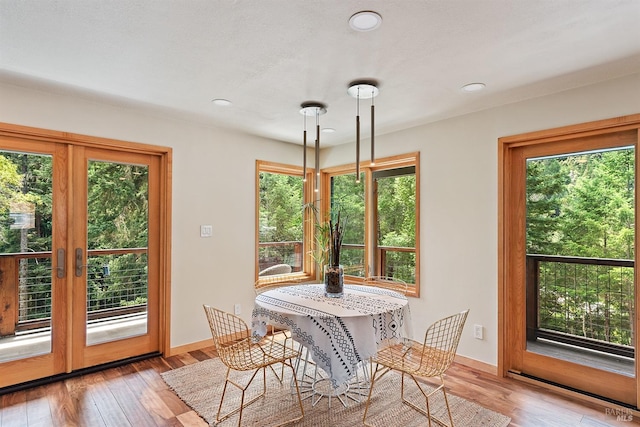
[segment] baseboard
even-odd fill
[[[456,355],[454,361],[462,365],[493,375],[497,375],[497,366],[466,357],[460,355]]]
[[[170,348],[170,354],[164,356],[174,356],[178,354],[186,353],[192,351],[199,350],[204,348],[213,346],[214,344],[212,338],[200,341],[175,347]]]

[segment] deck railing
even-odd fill
[[[557,256],[529,254],[527,258],[527,340],[543,338],[572,345],[633,358],[636,335],[633,326],[635,315],[634,292],[634,260],[628,260]]]
[[[391,277],[399,277],[410,283],[415,283],[415,248],[384,246],[378,246],[376,254],[376,262],[380,267],[380,271],[375,274]],[[291,265],[293,272],[302,271],[303,249],[303,243],[299,241],[287,241],[285,242],[273,242],[259,243],[259,270],[263,270],[270,266],[283,263]],[[364,245],[350,244],[342,244],[342,258],[349,261],[349,265],[345,265],[345,274],[364,277]]]
[[[130,248],[106,250],[89,250],[86,269],[87,279],[87,318],[91,321],[104,318],[146,311],[147,295],[147,248]],[[51,252],[32,252],[24,253],[0,254],[0,300],[3,306],[3,320],[0,324],[0,336],[5,336],[32,329],[50,327],[51,317],[51,281],[52,275]]]
[[[289,264],[294,272],[302,271],[303,267],[303,242],[299,241],[285,241],[281,242],[267,242],[259,243],[259,269],[260,271],[277,264]]]

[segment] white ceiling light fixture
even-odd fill
[[[382,21],[382,17],[376,12],[372,11],[360,11],[351,16],[349,20],[349,24],[352,29],[363,32],[370,31],[377,29],[381,25]]]
[[[379,94],[378,82],[374,80],[369,79],[367,80],[357,80],[350,83],[347,91],[349,95],[355,98],[357,103],[356,108],[356,183],[360,183],[360,99],[371,99],[371,165],[375,165],[375,113],[374,98]]]
[[[301,104],[301,108],[300,113],[304,115],[303,136],[303,181],[306,182],[307,168],[307,117],[311,116],[316,118],[316,126],[315,155],[315,192],[319,192],[319,187],[320,171],[319,167],[320,137],[320,131],[319,116],[325,114],[327,111],[327,106],[322,103],[314,101],[308,101]]]
[[[462,87],[462,90],[466,92],[475,92],[483,90],[486,86],[484,83],[476,82],[475,83],[471,83],[467,84]]]
[[[218,106],[229,106],[233,103],[229,100],[220,98],[217,98],[212,100],[212,103]]]

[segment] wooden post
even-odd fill
[[[16,266],[17,262],[16,258],[7,256],[0,256],[0,337],[14,335],[18,319],[18,310],[17,273]]]

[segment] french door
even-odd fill
[[[77,143],[3,134],[0,140],[0,299],[2,306],[0,318],[0,387],[7,386],[110,362],[160,351],[161,340],[162,238],[162,156],[100,144]]]
[[[501,198],[500,275],[501,337],[500,368],[504,374],[538,379],[637,407],[639,396],[637,356],[638,302],[635,267],[638,258],[636,252],[637,206],[638,127],[640,116],[633,121],[607,121],[501,139]]]

